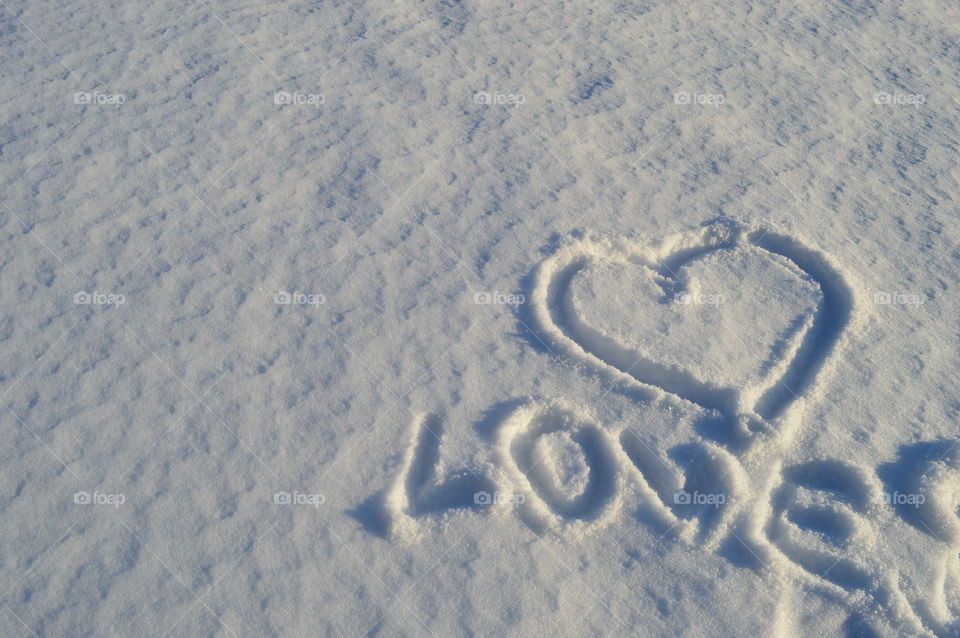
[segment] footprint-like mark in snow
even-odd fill
[[[901,449],[897,462],[880,466],[878,473],[886,484],[888,493],[894,495],[892,505],[903,519],[924,533],[960,550],[960,457],[960,442],[953,440],[941,440],[914,444]],[[922,497],[923,503],[917,504],[906,498],[896,498],[897,495]]]
[[[931,540],[934,548],[939,548],[942,557],[912,576],[921,581],[922,585],[910,587],[905,579],[904,585],[914,611],[924,626],[938,636],[960,636],[960,444],[955,440],[943,440],[915,443],[901,448],[895,461],[879,466],[877,473],[883,482],[891,505],[901,519]]]

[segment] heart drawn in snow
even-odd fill
[[[543,331],[565,353],[632,385],[652,386],[722,414],[774,419],[807,390],[852,316],[852,290],[824,256],[789,237],[724,219],[649,246],[630,240],[582,240],[561,248],[538,267],[531,296],[533,315]]]

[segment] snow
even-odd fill
[[[309,2],[228,3],[39,0],[0,2],[0,106],[0,408],[0,636],[827,635],[960,636],[960,518],[958,230],[960,8],[941,0],[770,2]]]

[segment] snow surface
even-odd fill
[[[960,636],[959,210],[960,4],[938,0],[494,2],[439,0],[423,2],[0,0],[0,232],[0,456],[0,636]]]

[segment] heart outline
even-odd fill
[[[783,416],[791,405],[811,388],[854,317],[855,293],[845,278],[825,255],[804,245],[795,239],[763,227],[724,218],[711,221],[692,231],[678,234],[647,246],[630,239],[580,239],[560,248],[538,266],[532,279],[531,301],[533,318],[544,333],[570,357],[589,364],[619,384],[648,393],[645,399],[664,393],[720,413],[723,417],[762,425]],[[592,260],[605,259],[642,265],[666,276],[698,257],[716,250],[735,247],[742,242],[786,259],[808,276],[819,287],[822,297],[791,359],[782,366],[782,374],[772,376],[752,406],[743,408],[743,390],[712,385],[696,378],[689,371],[673,366],[666,366],[643,357],[628,365],[625,361],[612,362],[587,344],[579,342],[568,328],[562,301],[574,276]]]

